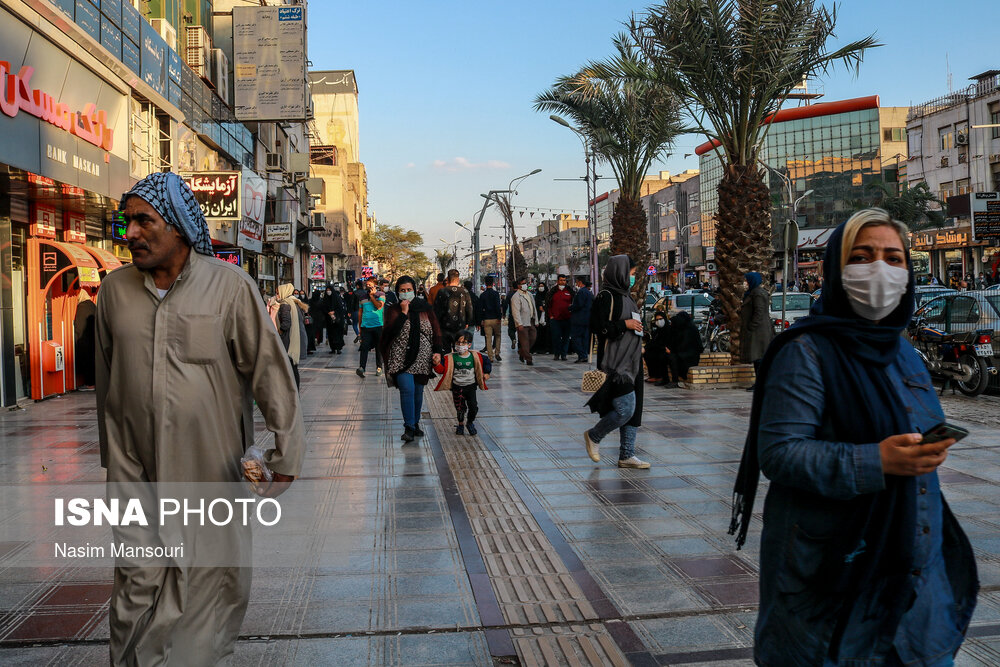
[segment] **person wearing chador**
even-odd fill
[[[246,272],[214,257],[208,227],[192,192],[177,174],[159,171],[138,182],[120,201],[133,263],[109,273],[103,280],[97,306],[96,396],[101,466],[106,468],[110,494],[113,484],[183,483],[241,483],[240,458],[254,442],[253,411],[255,400],[276,445],[263,459],[275,476],[274,494],[299,474],[304,449],[302,413],[288,356],[260,298],[258,288]],[[230,662],[250,594],[250,567],[148,566],[117,557],[110,602],[110,662],[114,665],[213,666]],[[185,527],[181,530],[187,555],[211,552],[213,557],[232,563],[250,548],[250,529],[232,521],[228,526]]]
[[[669,381],[665,376],[658,384],[676,387],[685,380],[691,367],[697,365],[704,348],[700,333],[691,316],[687,311],[680,311],[671,318],[667,343],[668,351],[666,360],[670,375]]]
[[[341,354],[345,343],[345,336],[347,332],[348,311],[343,297],[331,287],[327,287],[318,305],[320,320],[315,320],[322,323],[326,330],[331,354]]]
[[[669,381],[669,366],[668,362],[669,348],[669,322],[664,313],[659,311],[654,314],[652,324],[652,331],[648,333],[648,339],[645,344],[643,356],[649,376],[646,381],[652,383],[658,383],[664,380]]]
[[[78,389],[84,391],[93,390],[95,382],[95,327],[96,305],[87,291],[82,288],[78,295],[78,300],[76,312],[74,319],[75,343],[75,363],[80,382]]]
[[[731,531],[740,547],[747,538],[760,472],[771,481],[764,505],[760,552],[760,606],[756,624],[754,656],[759,665],[952,666],[975,608],[978,583],[972,548],[944,499],[937,471],[954,439],[920,445],[922,434],[945,420],[928,372],[910,344],[901,337],[915,309],[915,280],[907,245],[908,229],[880,209],[861,210],[830,234],[825,255],[823,292],[808,315],[774,340],[761,362],[745,447],[737,479]]]

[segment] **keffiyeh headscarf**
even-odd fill
[[[201,255],[214,256],[208,226],[200,207],[191,190],[178,174],[170,172],[157,172],[150,175],[140,181],[130,190],[122,196],[119,211],[123,212],[128,197],[136,195],[151,205],[167,223],[177,228],[190,246]]]

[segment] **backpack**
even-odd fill
[[[469,303],[469,296],[466,290],[462,288],[452,291],[445,287],[443,291],[447,299],[447,308],[442,322],[442,326],[450,331],[458,331],[468,324],[465,319],[466,308]]]

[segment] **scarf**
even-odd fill
[[[139,181],[129,191],[122,195],[119,212],[123,212],[127,199],[131,196],[137,196],[153,207],[166,223],[177,228],[190,246],[201,255],[214,256],[208,226],[202,211],[191,190],[178,174],[170,172],[156,172]]]
[[[401,305],[388,306],[392,314],[392,324],[387,332],[382,333],[390,342],[395,343],[404,326],[405,321],[409,321],[410,327],[403,367],[408,370],[416,360],[420,345],[420,313],[429,312],[433,310],[432,306],[425,300],[414,298],[410,303],[407,318],[403,317]]]
[[[901,334],[912,316],[915,302],[915,283],[908,251],[907,262],[910,267],[908,289],[898,307],[878,324],[858,317],[851,308],[841,281],[840,253],[844,227],[843,223],[831,235],[826,249],[823,292],[809,314],[773,340],[760,365],[751,410],[750,425],[735,486],[730,534],[735,534],[738,549],[745,543],[760,475],[758,455],[758,432],[769,370],[781,348],[802,334],[810,333],[817,346],[822,379],[829,398],[825,407],[839,440],[857,444],[879,442],[888,436],[911,431],[908,416],[898,400],[885,368],[898,356]],[[839,531],[823,578],[832,593],[855,596],[876,576],[888,579],[887,596],[905,586],[916,532],[915,478],[886,475],[884,490],[842,502],[850,504],[852,520]]]

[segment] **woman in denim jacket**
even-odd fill
[[[755,660],[759,665],[952,666],[975,606],[978,583],[971,546],[943,499],[936,471],[954,440],[919,446],[922,433],[945,420],[928,373],[913,349],[901,336],[914,310],[914,278],[906,241],[906,228],[879,208],[859,211],[831,235],[826,254],[823,293],[810,315],[774,340],[762,362],[752,409],[750,427],[736,488],[733,524],[739,546],[745,540],[760,470],[771,482],[764,506],[760,561],[760,606],[755,635]]]

